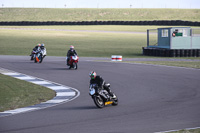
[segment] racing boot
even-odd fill
[[[69,62],[69,57],[67,60],[67,65],[69,66],[70,65]]]
[[[116,94],[115,96],[114,92],[112,98],[115,99],[116,98]]]

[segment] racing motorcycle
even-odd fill
[[[42,63],[43,60],[46,55],[46,49],[40,49],[42,50],[37,50],[35,53],[35,58],[34,59],[35,63],[40,62],[38,63]]]
[[[97,86],[99,85],[96,84],[91,84],[90,87],[89,91],[89,95],[91,96],[94,101],[95,105],[99,108],[103,108],[106,105],[111,105],[115,106],[118,105],[118,100],[117,96],[113,93],[113,97],[111,96],[110,95],[107,91]],[[107,87],[110,87],[110,84],[108,83],[104,85]]]
[[[79,57],[76,55],[72,56],[70,56],[69,63],[69,69],[73,68],[74,69],[76,70],[78,67],[77,62],[78,64]]]

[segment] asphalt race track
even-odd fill
[[[0,56],[0,67],[51,81],[55,82],[78,89],[80,92],[80,96],[72,101],[63,104],[48,108],[31,112],[23,113],[11,116],[4,117],[0,117],[0,133],[150,133],[175,129],[180,129],[196,127],[200,127],[200,70],[175,67],[171,67],[148,65],[122,63],[104,62],[90,61],[94,58],[80,58],[78,70],[66,70],[65,57],[51,57],[47,56],[41,64],[31,62],[28,56]],[[119,105],[114,107],[108,106],[102,109],[96,107],[88,93],[89,91],[89,71],[94,70],[103,77],[106,81],[111,83],[112,91],[116,93],[119,98]]]

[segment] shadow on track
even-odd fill
[[[67,108],[65,109],[74,110],[85,110],[98,109],[96,106],[82,106],[78,107],[73,107]]]
[[[64,67],[62,68],[48,68],[51,70],[69,70],[69,69]]]

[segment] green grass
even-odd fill
[[[38,8],[1,8],[0,11],[0,21],[93,21],[97,20],[102,21],[134,21],[155,20],[179,20],[196,21],[200,21],[200,9],[143,9],[133,9],[128,8],[124,9],[105,9],[83,8],[68,8],[64,9]]]
[[[182,67],[195,68],[200,69],[200,62],[186,61],[128,61],[128,63],[138,63],[147,64],[160,65],[173,66]]]
[[[65,25],[67,26],[0,26],[0,28],[28,28],[32,29],[30,28],[39,29],[57,29],[62,30],[60,29],[69,30],[83,30],[100,31],[119,31],[136,32],[145,32],[146,35],[147,29],[152,29],[163,28],[163,26],[134,26],[133,24],[133,26],[119,25],[97,25],[99,26],[95,25],[96,26],[92,25],[87,25],[89,26],[85,25],[83,26],[79,25],[75,26],[70,25],[72,26]],[[173,27],[171,26],[164,26],[165,27]],[[197,27],[192,27],[195,28],[199,28]],[[181,25],[180,27],[182,27]]]
[[[171,27],[175,27],[173,26],[139,26],[131,25],[133,26],[119,25],[97,25],[99,26],[95,25],[96,26],[92,25],[87,25],[89,26],[85,25],[83,26],[79,25],[75,26],[70,25],[72,26],[65,25],[67,26],[0,26],[0,28],[28,28],[32,29],[30,28],[37,29],[54,29],[63,30],[61,29],[68,30],[81,30],[98,31],[118,31],[135,32],[141,32],[145,33],[146,36],[147,29],[154,29],[161,28],[166,27],[164,28]],[[199,29],[200,27],[190,27],[192,28]],[[182,26],[174,26],[177,27],[184,27]],[[156,30],[154,31],[150,31],[153,32],[157,32]],[[197,32],[196,30],[197,34],[199,34],[198,30]]]
[[[121,54],[125,57],[132,57],[136,56],[141,55],[143,46],[146,46],[146,33],[142,34],[108,33],[90,32],[86,32],[75,31],[77,32],[69,31],[56,31],[34,30],[18,30],[0,29],[0,38],[1,42],[0,49],[0,54],[7,55],[29,55],[33,47],[38,43],[45,43],[47,50],[47,54],[51,56],[65,56],[68,49],[70,45],[74,45],[80,57],[81,56],[107,57],[109,57],[113,54]],[[107,26],[96,26],[97,30],[101,28],[104,29],[109,28],[109,30],[116,29],[120,30],[124,27],[118,26],[111,27]],[[61,28],[77,29],[77,28],[81,29],[85,29],[87,27],[87,30],[90,30],[90,26],[85,27],[77,26],[72,27],[70,26],[61,26]],[[140,29],[133,26],[128,28],[131,28],[133,32],[135,29]],[[46,29],[52,28],[54,29],[57,27],[45,26]],[[91,30],[96,30],[93,26]],[[39,28],[37,27],[28,27],[31,28]],[[45,27],[40,27],[43,28]]]
[[[22,107],[24,107],[32,105],[41,103],[53,98],[55,96],[55,92],[54,91],[44,87],[36,85],[31,83],[7,76],[0,74],[0,112],[7,110],[10,110]]]
[[[200,129],[195,129],[187,130],[186,129],[182,130],[173,132],[168,132],[171,133],[200,133]]]

